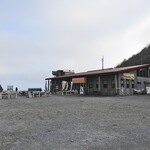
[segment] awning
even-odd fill
[[[84,77],[80,78],[72,78],[72,82],[75,83],[86,83],[86,78]]]

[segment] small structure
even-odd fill
[[[12,92],[13,90],[13,85],[7,85],[7,91],[8,91]]]
[[[0,93],[0,99],[7,99],[16,98],[16,94],[17,93],[8,91],[4,91]]]
[[[26,94],[25,90],[23,94],[22,92],[22,97],[23,95],[29,97],[27,98],[38,97],[43,97],[41,96],[47,97],[51,96],[51,92],[46,90],[43,92],[42,93],[42,89],[40,88],[28,88],[27,95]]]
[[[7,91],[3,91],[3,89],[1,85],[0,86],[0,99],[7,99],[16,98],[16,94],[13,90],[13,86],[11,85],[12,86],[7,86]]]
[[[146,87],[146,93],[149,94],[150,94],[150,86],[148,87]]]
[[[28,96],[29,98],[34,97],[40,97],[41,95],[41,93],[42,89],[40,88],[28,88]]]

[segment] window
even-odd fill
[[[142,77],[148,77],[148,72],[149,68],[147,67],[148,68],[138,69],[137,72],[137,76]]]
[[[108,88],[108,81],[106,80],[103,81],[103,86],[104,88]]]
[[[137,72],[137,76],[140,76],[140,72],[138,68]]]
[[[97,90],[99,86],[97,83],[96,86]]]
[[[121,79],[121,87],[124,87],[124,81],[125,80]]]
[[[126,87],[129,88],[129,80],[126,80]]]
[[[134,84],[132,84],[132,88],[134,89]]]
[[[115,80],[113,78],[111,81],[111,87],[114,88],[115,88]]]
[[[141,68],[140,71],[140,77],[143,77],[143,72]]]
[[[99,88],[99,84],[98,79],[97,77],[96,84],[96,88],[98,89]]]
[[[134,87],[134,80],[131,81],[132,87],[133,89]]]
[[[146,77],[146,69],[143,69],[143,77]]]
[[[91,80],[89,83],[89,88],[93,88],[93,84]]]

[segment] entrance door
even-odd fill
[[[107,96],[115,95],[115,79],[113,78],[104,78],[106,79],[102,79],[102,95]]]

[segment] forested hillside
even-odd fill
[[[139,52],[139,53],[132,56],[128,59],[126,61],[126,59],[118,65],[116,66],[119,67],[132,66],[137,65],[146,64],[150,63],[150,45],[146,47]]]

